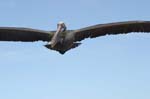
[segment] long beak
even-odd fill
[[[55,34],[59,34],[61,32],[62,28],[61,24],[60,26],[59,24],[57,30]]]
[[[51,47],[54,47],[57,43],[59,41],[59,37],[61,33],[63,27],[60,25],[59,24],[56,32],[52,38],[51,43]]]

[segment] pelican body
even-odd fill
[[[109,35],[124,34],[130,33],[133,32],[150,32],[150,21],[126,21],[122,22],[118,22],[102,24],[95,25],[79,29],[75,30],[67,30],[66,26],[64,22],[59,22],[57,25],[57,30],[55,31],[48,31],[33,29],[29,28],[13,27],[0,27],[0,41],[17,41],[30,42],[42,40],[43,41],[47,41],[48,43],[44,46],[47,48],[53,50],[55,50],[63,54],[67,51],[73,48],[75,48],[79,46],[81,44],[80,41],[85,39],[86,38],[93,38],[101,36]]]
[[[80,43],[73,43],[73,35],[71,35],[68,33],[72,31],[70,30],[71,31],[66,31],[66,26],[64,22],[59,22],[57,25],[57,30],[53,37],[52,36],[52,40],[46,45],[44,46],[50,49],[58,51],[62,54],[63,54],[68,50],[72,48],[74,48],[80,45]]]

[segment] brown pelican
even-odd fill
[[[117,22],[104,24],[100,24],[83,28],[75,30],[66,30],[66,26],[63,22],[59,22],[57,26],[57,30],[55,31],[46,31],[28,28],[14,27],[0,27],[0,41],[17,41],[30,42],[42,40],[43,41],[47,41],[48,43],[44,46],[48,48],[48,49],[55,50],[63,54],[67,51],[73,48],[75,48],[81,44],[80,41],[85,39],[86,38],[94,38],[100,36],[120,34],[124,34],[134,32],[150,32],[150,21],[127,21],[123,22]]]

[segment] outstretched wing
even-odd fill
[[[43,41],[50,41],[52,37],[52,36],[54,33],[54,31],[50,32],[46,31],[33,29],[27,28],[10,27],[9,27],[0,27],[0,41],[21,41],[25,42],[36,41],[42,40]]]
[[[86,38],[94,38],[100,36],[108,35],[112,34],[116,35],[114,34],[124,34],[132,32],[150,32],[150,21],[127,21],[125,22],[118,22],[114,23],[102,24],[92,26],[80,29],[73,32],[75,39],[74,41],[80,41]]]

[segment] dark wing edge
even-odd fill
[[[0,41],[21,41],[26,42],[41,41],[39,40],[44,41],[50,41],[54,33],[54,31],[46,31],[34,29],[29,28],[13,27],[0,27]]]
[[[104,24],[100,24],[84,28],[77,30],[76,29],[73,33],[75,38],[74,37],[74,41],[80,41],[86,38],[94,38],[100,36],[110,35],[113,34],[113,35],[118,34],[126,34],[132,32],[150,32],[150,21],[125,21],[123,22],[117,22]]]

